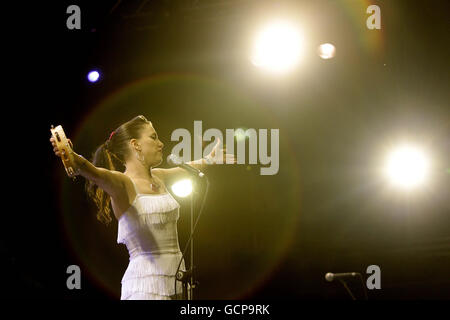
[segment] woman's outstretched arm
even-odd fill
[[[236,160],[235,156],[231,154],[227,154],[225,148],[219,150],[220,141],[218,141],[209,155],[204,158],[188,162],[186,163],[200,171],[204,171],[208,166],[218,164],[218,163],[225,164],[235,164]],[[165,169],[155,169],[151,170],[156,174],[163,180],[166,185],[169,185],[181,179],[188,178],[190,177],[188,172],[182,168],[176,167],[177,168]]]
[[[95,166],[89,161],[77,153],[73,152],[73,157],[76,174],[82,176],[88,180],[91,181],[106,192],[113,198],[118,196],[125,191],[125,187],[123,173],[117,171],[113,171],[103,168],[99,168]],[[59,150],[56,146],[56,144],[52,136],[49,141],[52,143],[54,152],[56,156],[61,157]]]

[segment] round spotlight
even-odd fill
[[[183,180],[181,180],[173,184],[171,188],[175,195],[179,197],[186,197],[192,193],[192,189],[193,189],[191,180],[187,179]]]
[[[407,146],[403,146],[391,153],[388,158],[386,172],[392,183],[398,186],[409,189],[423,183],[428,172],[429,163],[425,155],[418,148]]]
[[[329,43],[324,43],[326,44],[321,44],[318,48],[318,52],[319,56],[323,59],[330,59],[334,57],[335,55],[336,49],[335,51],[335,46]]]
[[[99,72],[94,70],[94,71],[89,72],[88,76],[87,77],[90,82],[94,82],[98,81],[98,80],[100,76]]]
[[[277,21],[266,26],[257,36],[254,45],[251,60],[254,65],[268,70],[270,71],[279,73],[287,71],[298,64],[300,57],[303,39],[296,26],[287,22]]]

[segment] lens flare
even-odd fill
[[[182,94],[174,96],[173,92],[186,91],[189,96],[196,97],[192,104],[201,107],[206,118],[217,116],[217,110],[209,109],[210,101],[216,100],[222,110],[231,110],[242,114],[243,123],[254,119],[254,114],[269,128],[279,128],[277,113],[270,109],[262,109],[259,103],[249,96],[246,90],[229,85],[216,78],[189,74],[158,74],[128,84],[112,93],[92,108],[78,127],[73,137],[74,144],[85,150],[94,150],[98,142],[107,139],[112,128],[111,123],[116,123],[119,119],[128,120],[133,116],[140,114],[148,114],[153,118],[163,118],[167,116],[167,110],[175,103],[181,105],[186,102],[186,96]],[[222,250],[207,251],[210,258],[202,261],[204,270],[215,270],[210,273],[203,271],[202,276],[210,285],[205,284],[200,295],[209,298],[214,297],[221,298],[225,296],[236,299],[247,296],[275,277],[278,267],[289,253],[294,244],[302,213],[303,193],[299,181],[302,181],[299,162],[295,152],[296,148],[288,136],[280,141],[280,149],[285,155],[285,164],[290,170],[280,171],[277,176],[291,186],[288,191],[270,201],[271,208],[285,208],[284,214],[280,216],[278,210],[267,209],[265,219],[253,219],[255,233],[250,236],[254,239],[250,247],[243,243],[229,245],[233,252],[243,251],[254,257],[247,265],[249,273],[236,273],[237,284],[230,287],[226,277],[222,279],[217,278],[217,273],[230,272],[228,257],[224,257]],[[61,222],[66,239],[74,257],[79,260],[81,269],[94,280],[107,293],[117,300],[120,296],[120,280],[128,263],[128,258],[122,250],[118,250],[116,242],[111,242],[111,230],[100,225],[92,232],[86,232],[86,218],[95,222],[95,207],[90,211],[91,215],[78,215],[85,209],[83,187],[72,185],[69,179],[63,179],[64,186],[61,198]],[[250,183],[237,189],[225,188],[226,193],[222,199],[232,196],[233,201],[217,209],[226,214],[228,209],[236,211],[233,215],[216,216],[212,219],[203,219],[203,232],[210,229],[213,234],[207,241],[212,247],[221,248],[222,238],[213,236],[218,228],[233,230],[238,234],[245,234],[248,230],[246,224],[242,224],[242,215],[237,212],[259,204],[258,196],[253,193],[247,198],[248,191],[257,189],[257,182],[252,179],[244,179]],[[263,188],[259,197],[269,199],[278,186],[274,184]],[[264,236],[267,229],[267,222],[273,230],[277,230],[277,237]],[[156,99],[162,103],[162,108],[148,110],[149,106]],[[74,188],[79,188],[80,194],[74,194]],[[110,261],[114,261],[114,268],[111,267]],[[189,210],[183,207],[179,210]],[[213,186],[211,190],[218,188]],[[218,281],[218,285],[212,284]]]
[[[425,180],[428,173],[429,165],[429,161],[423,152],[415,147],[407,146],[403,146],[394,151],[388,156],[386,170],[387,175],[393,184],[407,189],[415,187],[423,183]]]
[[[181,197],[183,198],[188,196],[192,193],[192,189],[193,189],[191,180],[187,179],[183,180],[181,180],[177,182],[172,185],[172,190],[176,196]]]
[[[276,73],[283,73],[295,67],[299,62],[302,49],[303,38],[298,29],[298,27],[290,23],[282,21],[277,21],[266,26],[257,36],[255,41],[251,60],[254,65]]]
[[[326,44],[321,44],[318,49],[318,53],[321,58],[324,59],[330,59],[334,57],[336,51],[335,46],[329,43],[324,43]]]

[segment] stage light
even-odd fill
[[[298,27],[288,22],[282,21],[276,21],[266,26],[256,37],[254,44],[251,60],[254,65],[276,73],[283,73],[295,67],[299,62],[302,49],[303,38],[299,31]]]
[[[428,160],[422,151],[415,147],[409,146],[402,146],[388,155],[386,170],[387,175],[393,184],[408,189],[419,185],[425,181],[429,167],[429,162]]]
[[[87,77],[90,82],[94,82],[98,81],[98,80],[100,76],[99,72],[94,70],[94,71],[89,72],[88,76]]]
[[[179,197],[186,197],[192,193],[192,189],[193,189],[191,180],[187,179],[183,180],[181,180],[173,184],[171,188],[175,195]]]
[[[318,52],[319,56],[323,59],[330,59],[334,57],[335,53],[335,46],[329,43],[324,43],[326,44],[321,44],[318,48]]]

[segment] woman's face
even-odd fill
[[[141,148],[141,153],[144,158],[145,163],[151,167],[157,166],[162,163],[163,157],[162,150],[164,145],[159,139],[157,134],[155,130],[151,124],[149,124],[141,131],[141,137],[137,140]]]

